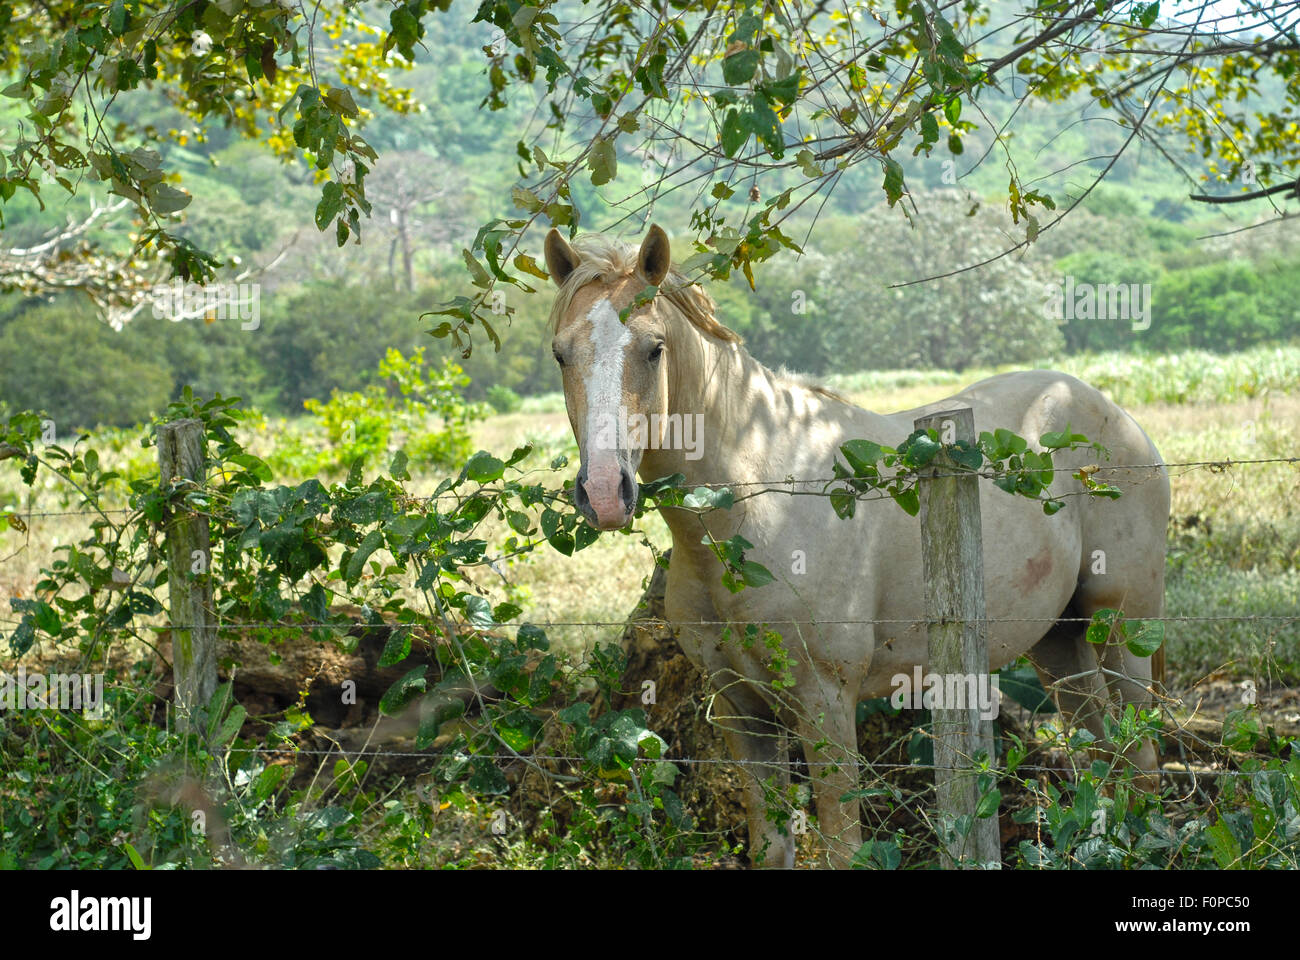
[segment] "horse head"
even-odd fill
[[[636,475],[647,447],[658,443],[648,428],[666,423],[669,397],[668,364],[665,360],[671,303],[657,296],[630,309],[647,287],[658,288],[671,273],[669,242],[663,230],[653,225],[635,255],[614,242],[593,234],[578,241],[576,250],[553,228],[545,241],[545,257],[548,270],[560,290],[552,312],[553,354],[561,369],[567,412],[579,448],[581,463],[574,490],[575,504],[591,524],[600,529],[617,529],[629,523],[635,509],[638,491]]]

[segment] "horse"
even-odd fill
[[[845,867],[862,844],[857,804],[856,706],[860,700],[891,695],[893,678],[928,664],[919,521],[886,499],[860,502],[852,519],[838,519],[824,496],[782,495],[823,490],[838,447],[856,437],[898,447],[920,416],[962,405],[973,409],[976,431],[1011,428],[1041,452],[1040,435],[1068,429],[1104,446],[1111,458],[1091,476],[1121,489],[1117,501],[1076,495],[1053,517],[1039,503],[980,484],[990,672],[1027,655],[1066,719],[1106,744],[1103,717],[1130,704],[1141,710],[1153,701],[1151,661],[1117,643],[1100,646],[1085,641],[1085,620],[1102,608],[1120,608],[1127,618],[1156,618],[1163,614],[1166,531],[1170,505],[1168,474],[1152,441],[1129,415],[1096,389],[1067,374],[1043,370],[998,374],[938,402],[891,415],[875,414],[800,376],[767,368],[745,350],[740,337],[718,320],[713,299],[672,264],[668,235],[653,224],[638,248],[595,232],[568,241],[554,228],[545,240],[545,263],[557,290],[550,317],[553,355],[560,366],[567,412],[581,456],[572,498],[591,526],[612,531],[632,522],[642,481],[682,474],[689,488],[724,483],[736,491],[734,506],[701,511],[668,506],[660,509],[673,538],[664,607],[688,658],[710,678],[727,748],[743,770],[751,865],[791,868],[795,850],[793,834],[766,814],[771,792],[788,790],[787,742],[775,729],[794,730],[809,766],[824,862]],[[706,540],[721,542],[738,534],[750,543],[743,556],[769,568],[773,581],[734,592],[723,584],[724,566]],[[779,625],[792,685],[773,684],[773,649],[742,637],[748,624]],[[1141,741],[1124,754],[1141,771],[1158,770],[1153,744]],[[1055,465],[1075,469],[1099,458],[1094,450],[1060,450]],[[699,427],[696,444],[680,442],[687,417]],[[740,494],[776,483],[777,489],[755,497]]]

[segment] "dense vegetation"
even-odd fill
[[[648,569],[665,544],[650,513],[634,536],[596,535],[570,508],[572,438],[546,434],[492,453],[473,450],[489,404],[499,411],[561,411],[545,323],[550,291],[522,259],[509,260],[535,293],[482,266],[537,220],[631,233],[644,216],[671,228],[678,253],[700,256],[721,314],[760,359],[826,377],[840,390],[890,404],[914,386],[955,386],[1002,367],[1050,363],[1085,377],[1165,430],[1167,459],[1293,457],[1300,358],[1300,245],[1290,223],[1206,212],[1160,158],[1125,151],[1131,130],[1088,111],[1104,100],[1080,38],[1029,52],[1018,71],[1040,84],[1029,109],[976,74],[947,20],[901,3],[886,54],[843,76],[855,96],[881,91],[897,63],[922,62],[851,165],[811,157],[748,176],[736,155],[750,143],[760,166],[781,159],[780,131],[815,119],[791,109],[802,71],[778,63],[787,26],[739,1],[708,60],[724,158],[693,194],[660,176],[681,158],[679,132],[713,145],[711,123],[612,107],[631,90],[663,102],[664,60],[681,38],[656,36],[640,73],[636,15],[621,3],[601,4],[618,29],[574,59],[590,75],[541,109],[552,36],[516,22],[507,45],[544,41],[507,58],[489,26],[514,16],[509,3],[437,2],[396,3],[381,42],[340,13],[330,37],[362,42],[351,61],[333,46],[324,80],[306,72],[288,14],[263,3],[235,30],[223,4],[188,4],[139,67],[123,49],[137,42],[143,4],[49,4],[51,47],[3,7],[0,185],[5,256],[40,243],[57,220],[84,218],[105,183],[134,204],[100,219],[67,259],[131,250],[112,286],[63,293],[17,272],[0,278],[0,440],[19,452],[0,474],[0,550],[7,558],[6,655],[93,665],[111,676],[107,716],[25,713],[0,725],[0,867],[592,865],[691,866],[731,853],[696,828],[661,738],[638,709],[606,709],[622,679],[622,654],[610,640],[516,623],[559,601],[572,619],[620,620],[631,596],[591,597],[579,564]],[[217,602],[226,621],[273,623],[242,636],[271,648],[291,637],[347,648],[358,619],[393,626],[381,660],[405,665],[415,637],[441,637],[436,676],[415,667],[380,702],[387,715],[420,701],[416,746],[438,745],[423,779],[441,805],[332,755],[307,785],[272,754],[308,768],[315,723],[304,702],[256,719],[222,687],[189,735],[158,721],[155,668],[168,590],[156,524],[182,501],[213,518]],[[1027,742],[1004,737],[1001,772],[983,783],[983,813],[1042,828],[1007,852],[1009,864],[1033,867],[1296,867],[1300,764],[1293,744],[1242,700],[1198,759],[1238,774],[1177,801],[1147,793],[1105,762],[1057,779],[1025,778],[1020,763],[1080,756],[1087,737],[1043,717]],[[1293,468],[1270,462],[1242,476],[1220,467],[1177,476],[1168,568],[1171,615],[1271,618],[1181,624],[1168,639],[1172,680],[1294,684],[1300,675],[1300,631],[1294,617],[1300,537]],[[1179,79],[1238,104],[1212,136],[1180,105],[1170,111],[1213,186],[1238,188],[1251,164],[1236,142],[1252,131],[1261,176],[1294,170],[1294,122],[1258,105],[1262,94],[1294,103],[1298,71],[1285,50],[1258,64],[1228,55]],[[254,322],[202,313],[177,321],[127,306],[156,254],[182,275],[203,276],[216,265],[204,250],[233,258],[216,276],[259,283],[260,313]],[[856,858],[861,867],[930,866],[936,859],[931,825],[895,816],[908,803],[892,784],[862,790],[871,837]],[[208,491],[161,489],[152,447],[156,420],[189,415],[205,421],[213,469]],[[151,147],[119,170],[105,141],[72,146],[78,121],[60,72],[114,49],[93,82],[113,93],[108,138]],[[520,812],[497,761],[508,754],[578,756],[562,773],[563,816],[548,805],[528,831],[503,814]],[[1119,286],[1138,290],[1150,315],[1057,318],[1048,306],[1060,290]],[[1086,4],[1131,46],[1158,20],[1159,4]],[[462,317],[477,335],[448,355],[427,312],[469,292]],[[195,803],[174,792],[181,771],[209,785],[225,834],[194,829]],[[1017,112],[1015,161],[967,162],[1006,147],[979,110]],[[1046,178],[1064,208],[1104,166],[1107,177],[1057,229],[1047,229]],[[1125,743],[1175,726],[1167,715],[1123,716],[1114,737]],[[826,113],[842,146],[858,138],[856,106]],[[807,205],[784,191],[801,177],[836,189]],[[797,793],[771,796],[769,815],[784,824],[803,803]],[[494,692],[455,710],[455,691],[483,680]],[[1121,73],[1145,69],[1119,48],[1097,58]],[[904,760],[925,760],[922,734],[906,726]],[[982,30],[980,4],[964,5],[961,35]],[[782,637],[764,636],[781,683]],[[84,160],[104,182],[64,179]],[[477,332],[487,318],[502,336],[499,350]],[[719,556],[743,564],[741,545],[727,542]],[[647,484],[648,502],[683,492]],[[346,87],[374,92],[358,109]],[[1041,4],[1042,25],[1067,8]],[[14,141],[32,123],[48,135]],[[696,506],[725,494],[694,490]]]

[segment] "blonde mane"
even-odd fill
[[[572,271],[560,288],[550,314],[550,325],[553,332],[567,314],[575,293],[588,283],[598,280],[609,283],[634,274],[637,262],[637,251],[632,246],[601,234],[592,233],[578,237],[571,245],[580,258],[579,265]],[[702,287],[688,279],[674,266],[661,286],[659,295],[668,300],[698,330],[725,342],[743,343],[741,336],[716,320],[716,303]]]

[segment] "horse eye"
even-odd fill
[[[653,349],[648,358],[650,362],[657,362],[663,353],[664,345],[661,341]]]

